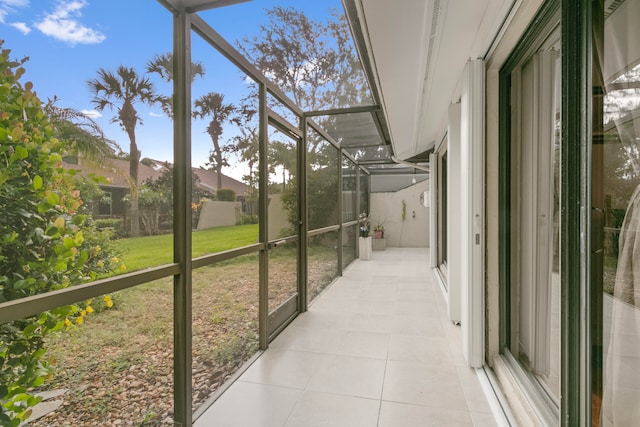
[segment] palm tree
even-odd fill
[[[214,149],[212,153],[212,158],[214,166],[217,173],[217,190],[222,189],[222,168],[224,161],[223,154],[220,146],[219,139],[223,130],[222,125],[228,121],[233,121],[229,118],[236,111],[236,107],[231,104],[224,104],[224,95],[219,93],[211,92],[202,96],[195,101],[193,114],[194,118],[200,118],[204,119],[210,116],[210,122],[206,129],[213,143]]]
[[[69,142],[69,146],[70,154],[80,154],[87,159],[99,162],[104,162],[107,158],[113,157],[114,153],[119,152],[120,148],[116,142],[106,138],[103,131],[100,127],[93,119],[82,112],[72,108],[56,106],[57,96],[52,99],[49,99],[44,108],[54,124],[54,133],[57,138]]]
[[[174,77],[174,67],[173,54],[169,52],[162,54],[155,54],[153,58],[147,62],[147,73],[155,73],[159,75],[161,79],[167,82],[172,82]],[[191,72],[192,70],[191,82],[193,82],[197,76],[201,77],[204,76],[204,70],[202,65],[199,61],[191,64]]]
[[[162,54],[155,54],[151,60],[147,61],[146,69],[147,73],[151,74],[156,73],[160,78],[160,79],[168,83],[172,82],[174,79],[174,65],[173,54],[170,52]],[[164,111],[168,117],[173,118],[173,108],[172,97],[168,96],[160,96],[159,100]],[[196,62],[191,64],[191,81],[192,84],[196,77],[201,77],[205,74],[201,62]]]
[[[121,65],[117,69],[115,74],[102,68],[98,70],[98,77],[87,81],[88,86],[93,95],[92,103],[98,111],[104,111],[106,107],[111,110],[116,110],[117,114],[111,119],[111,123],[118,123],[127,134],[130,142],[129,158],[130,162],[129,174],[131,191],[130,199],[131,236],[139,236],[139,219],[137,185],[138,175],[138,167],[141,153],[138,149],[135,132],[137,124],[142,124],[142,120],[139,116],[134,106],[137,103],[145,103],[151,105],[159,101],[159,97],[155,94],[153,85],[148,78],[139,76],[133,68],[126,67]]]

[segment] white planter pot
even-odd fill
[[[372,250],[372,246],[371,237],[359,237],[359,258],[362,260],[370,260],[371,258]]]

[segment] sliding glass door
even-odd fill
[[[636,425],[640,419],[640,162],[640,25],[640,0],[594,2],[593,20],[594,40],[592,171],[592,269],[591,273],[592,379],[592,404],[593,426],[625,426]]]

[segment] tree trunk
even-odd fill
[[[138,178],[138,170],[140,154],[137,148],[137,144],[135,142],[135,133],[133,136],[130,134],[131,143],[130,148],[130,218],[131,222],[130,227],[130,234],[132,237],[136,237],[140,235],[139,213],[138,192],[137,182]]]
[[[212,138],[213,140],[215,155],[216,166],[217,178],[217,185],[216,192],[222,188],[222,171],[221,171],[223,159],[221,150],[217,136]]]

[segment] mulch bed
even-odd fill
[[[46,390],[64,390],[61,407],[41,418],[28,422],[32,427],[67,426],[150,426],[173,425],[173,283],[171,277],[114,294],[115,308],[87,316],[84,324],[63,333],[49,342],[49,353],[56,368],[55,375],[47,385]],[[249,256],[246,262],[233,262],[193,270],[193,355],[192,360],[193,410],[199,407],[258,350],[258,258]],[[270,261],[270,306],[287,299],[291,292],[291,283],[295,283],[295,260],[284,257]],[[313,260],[309,267],[310,295],[315,295],[336,276],[336,261]]]

